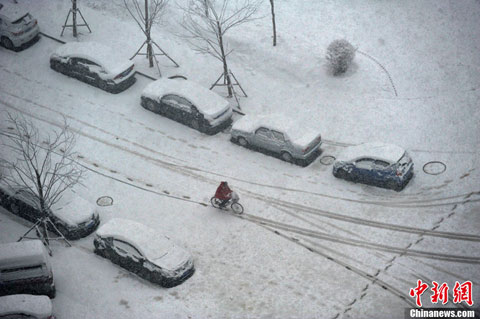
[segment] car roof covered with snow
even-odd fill
[[[29,266],[34,264],[43,263],[48,263],[47,253],[41,241],[39,240],[23,240],[25,241],[2,244],[0,244],[0,269],[4,269],[10,267],[20,267]]]
[[[40,296],[36,295],[20,294],[15,295],[9,295],[0,297],[0,317],[10,315],[16,314],[20,314],[34,316],[41,319],[48,318],[52,315],[52,304],[50,298],[46,296],[42,295]]]
[[[156,100],[168,94],[172,94],[180,96],[190,101],[199,111],[208,116],[212,117],[222,112],[229,107],[229,101],[212,91],[192,81],[177,79],[160,79],[149,84],[142,93],[143,96]]]
[[[187,261],[191,258],[190,254],[182,248],[175,245],[167,236],[160,234],[152,229],[140,223],[130,220],[119,218],[114,218],[101,226],[95,233],[101,237],[106,238],[110,237],[124,241],[129,243],[139,250],[144,257],[153,262],[168,269],[172,269],[178,265]]]
[[[112,48],[97,42],[69,42],[59,47],[58,47],[52,55],[66,58],[68,57],[83,58],[96,63],[103,67],[108,72],[114,74],[122,72],[131,66],[134,63],[124,57],[118,55]]]
[[[90,220],[98,215],[95,205],[77,195],[73,189],[68,189],[63,192],[61,197],[58,202],[54,204],[51,210],[53,214],[63,221],[72,226],[75,226],[79,224]],[[0,182],[1,189],[10,196],[13,196],[27,203],[38,210],[38,200],[28,191],[18,188],[20,189],[15,188]]]
[[[0,3],[0,15],[2,15],[12,22],[13,22],[23,17],[28,14],[28,10],[22,9],[19,5],[6,3]]]
[[[272,130],[285,133],[292,142],[302,147],[306,147],[316,138],[320,136],[319,132],[306,124],[295,120],[282,114],[277,114],[273,115],[257,116],[250,115],[246,115],[234,123],[231,130],[237,130],[245,132],[253,132],[262,126]]]
[[[379,142],[368,142],[370,143],[365,143],[354,146],[349,146],[341,153],[337,159],[337,161],[353,161],[359,158],[369,158],[381,160],[386,161],[390,163],[395,163],[402,158],[406,150],[396,145]]]

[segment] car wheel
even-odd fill
[[[12,42],[9,38],[5,37],[2,37],[1,42],[3,46],[7,49],[12,50],[14,49],[14,46]]]
[[[248,146],[248,144],[247,140],[243,137],[239,137],[238,140],[238,142],[241,146],[246,147]]]
[[[105,91],[108,91],[108,85],[107,85],[106,81],[105,81],[101,79],[97,79],[96,83],[99,88]]]
[[[292,155],[287,152],[283,152],[281,155],[282,159],[287,162],[291,163],[293,162],[293,158]]]
[[[344,172],[344,170],[340,168],[335,171],[334,171],[333,175],[338,178],[343,179],[347,179],[347,174],[345,170]]]
[[[196,130],[199,130],[200,132],[200,125],[198,119],[194,118],[195,119],[192,119],[191,123],[191,127]]]
[[[145,101],[145,105],[147,109],[151,111],[155,111],[155,103],[154,101],[150,99],[146,99]]]

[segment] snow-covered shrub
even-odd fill
[[[326,58],[329,62],[334,75],[337,75],[346,72],[354,58],[356,49],[345,39],[338,39],[331,42],[327,49]]]

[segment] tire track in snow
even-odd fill
[[[419,208],[443,206],[461,203],[464,201],[428,204],[428,203],[453,199],[462,198],[466,196],[480,195],[480,191],[471,192],[466,194],[461,194],[443,197],[405,201],[382,201],[362,200],[343,197],[314,192],[262,183],[254,182],[243,179],[198,168],[190,166],[184,165],[183,168],[195,172],[201,172],[224,178],[238,181],[253,185],[292,192],[303,193],[331,199],[339,200],[361,204],[369,204],[387,207],[408,208]],[[59,111],[49,107],[21,97],[11,93],[1,90],[3,92],[15,98],[34,105],[38,107],[43,108],[96,130],[129,144],[141,148],[154,154],[173,159],[179,161],[183,162],[185,161],[177,158],[150,148],[116,135],[102,128],[100,128],[87,122],[77,119],[68,114]],[[0,100],[3,104],[7,105],[7,102]],[[473,201],[480,201],[480,199],[472,200]],[[412,204],[419,203],[416,205]]]
[[[456,237],[455,239],[469,240],[478,241],[479,236],[464,234],[460,234],[431,231],[424,229],[378,222],[339,214],[306,206],[288,202],[262,195],[259,195],[248,190],[239,188],[245,194],[271,205],[278,205],[282,207],[303,211],[308,213],[352,223],[374,227],[411,233],[422,233],[429,236],[446,237]],[[121,151],[127,152],[148,161],[184,175],[198,179],[205,182],[216,186],[218,181],[215,179],[211,179],[202,175],[193,172],[201,170],[172,163],[161,160],[127,148],[89,134],[77,129],[71,128],[73,132],[93,140]],[[38,120],[60,128],[62,125],[53,121],[44,119],[29,112],[20,109],[3,101],[0,99],[1,103],[8,107]],[[479,201],[477,200],[467,200],[470,201]]]
[[[381,205],[385,206],[402,208],[404,207],[413,208],[417,207],[421,208],[457,204],[458,202],[439,204],[412,205],[412,203],[428,203],[432,202],[458,198],[473,194],[480,193],[480,191],[475,191],[465,194],[459,194],[446,197],[426,199],[428,198],[419,199],[415,199],[404,201],[377,201],[361,200],[325,194],[317,192],[308,191],[292,188],[281,187],[269,184],[252,182],[250,181],[227,175],[196,168],[196,170],[221,177],[230,179],[263,187],[267,187],[286,191],[303,193],[328,198],[363,204]],[[54,109],[39,104],[27,99],[22,98],[8,92],[4,91],[3,92],[14,97],[47,109],[51,111],[73,119],[91,127],[100,130],[106,134],[115,135],[102,129],[90,124],[85,124],[86,122],[78,120]],[[107,106],[92,102],[82,97],[77,97],[92,105],[99,105],[110,113],[114,114],[118,114],[124,117],[126,116],[122,113],[116,112],[109,110]],[[156,129],[149,127],[142,122],[130,120],[150,131],[154,131],[165,136],[165,133]],[[14,73],[18,76],[27,81],[34,82],[50,90],[55,89],[38,81],[34,81],[20,74]],[[326,144],[330,143],[339,146],[343,146],[356,145],[354,144],[337,142],[328,140],[324,140]],[[415,197],[421,194],[406,194],[401,197],[410,196]],[[61,91],[66,95],[73,96],[61,89],[56,89],[56,92]],[[9,69],[0,64],[0,68],[11,73]],[[185,161],[183,160],[170,156],[168,157],[183,162]],[[381,197],[385,197],[387,196],[375,195]],[[166,155],[161,153],[159,155]],[[129,142],[125,139],[122,140]]]

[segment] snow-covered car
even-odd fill
[[[49,259],[48,253],[40,240],[32,240],[28,241],[24,241],[4,244],[0,244],[0,296],[14,294],[24,294],[47,295],[54,299],[56,291],[54,282],[52,268]]]
[[[168,80],[160,79],[148,85],[142,93],[141,100],[141,104],[144,108],[153,112],[164,116],[191,127],[196,130],[211,135],[215,134],[231,125],[232,109],[228,101],[217,94],[191,81],[178,79]]]
[[[16,295],[11,295],[0,297],[0,318],[7,319],[55,319],[55,317],[52,313],[53,308],[51,300],[46,296],[41,296],[25,294],[18,294]]]
[[[246,147],[271,155],[278,157],[285,161],[299,165],[306,166],[318,157],[322,140],[319,132],[282,115],[257,117],[247,115],[239,120],[232,126],[231,133],[231,141],[240,145]]]
[[[6,48],[12,50],[17,50],[34,42],[39,38],[39,32],[40,32],[37,20],[32,17],[29,12],[26,11],[19,8],[19,6],[13,3],[0,3],[0,43]]]
[[[100,227],[96,232],[94,243],[95,248],[94,252],[101,256],[151,282],[167,288],[177,286],[192,276],[195,271],[192,256],[188,252],[174,244],[167,236],[159,234],[152,229],[137,222],[120,218],[116,219],[112,219]]]
[[[406,150],[400,147],[395,145],[376,142],[371,143],[366,143],[346,148],[339,156],[336,160],[333,166],[333,176],[346,180],[400,191],[404,188],[413,176],[413,162]]]
[[[50,67],[54,70],[61,73],[97,87],[111,93],[118,93],[125,90],[135,83],[135,76],[134,63],[127,59],[120,56],[111,48],[99,43],[93,42],[70,42],[59,47],[50,57]]]
[[[85,237],[94,232],[100,222],[99,216],[95,209],[94,205],[77,195],[71,190],[67,190],[62,195],[61,199],[55,204],[51,210],[50,218],[57,229],[68,239],[73,240]],[[36,222],[42,215],[39,209],[38,200],[30,193],[25,190],[13,188],[0,183],[0,205],[14,214],[32,222]]]

